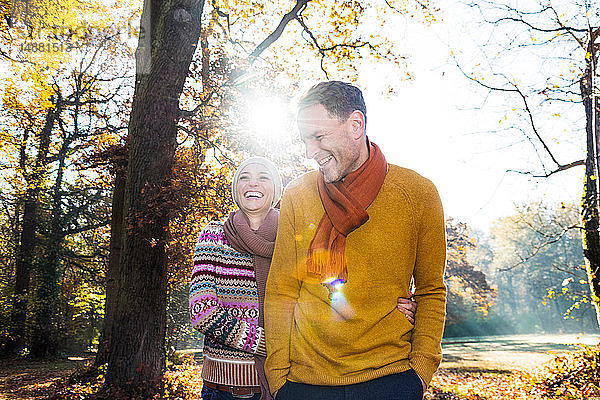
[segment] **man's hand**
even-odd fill
[[[409,291],[408,298],[403,298],[399,297],[397,300],[397,309],[404,314],[410,323],[414,325],[415,321],[414,317],[416,313],[417,307],[417,303],[411,300],[413,293]]]

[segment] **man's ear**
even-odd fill
[[[351,134],[354,139],[361,139],[365,130],[365,118],[363,113],[358,110],[354,110],[350,115],[347,120],[350,125]]]

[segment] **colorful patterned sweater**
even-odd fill
[[[254,363],[253,354],[266,356],[264,329],[258,326],[258,297],[252,255],[245,253],[241,253],[230,247],[224,233],[223,222],[210,222],[202,231],[196,246],[194,257],[194,264],[190,286],[189,311],[193,327],[204,334],[204,359],[202,371],[202,378],[207,381],[225,385],[248,386],[258,386],[259,382]]]

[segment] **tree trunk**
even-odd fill
[[[58,310],[59,292],[59,278],[61,266],[61,250],[65,236],[62,224],[62,200],[63,194],[62,185],[65,169],[65,164],[68,150],[71,143],[71,138],[65,138],[58,153],[58,161],[57,174],[53,190],[51,219],[45,248],[38,270],[38,285],[35,292],[31,340],[31,354],[39,358],[58,355],[58,339],[59,335],[56,318]]]
[[[26,174],[27,189],[25,195],[20,238],[15,266],[15,287],[13,296],[12,309],[8,339],[2,352],[5,355],[17,355],[25,348],[26,323],[31,271],[34,265],[37,242],[36,238],[38,226],[39,198],[47,172],[46,167],[48,154],[54,123],[61,112],[59,98],[47,112],[44,126],[38,135],[39,145],[33,172]]]
[[[57,320],[59,289],[60,249],[63,237],[58,233],[54,231],[52,226],[43,260],[38,265],[38,285],[35,291],[35,298],[33,302],[34,307],[31,324],[31,355],[38,358],[58,356],[58,341],[59,333],[57,327]]]
[[[582,205],[582,219],[584,227],[583,244],[584,255],[586,259],[586,265],[593,303],[595,307],[598,323],[600,327],[600,234],[599,230],[600,216],[599,208],[600,180],[599,172],[600,168],[600,142],[600,120],[598,116],[598,109],[599,105],[598,98],[594,96],[596,66],[597,56],[594,50],[594,44],[595,37],[590,37],[589,51],[590,57],[584,74],[580,82],[580,88],[586,115],[586,134],[587,144],[586,167]]]
[[[114,188],[112,200],[110,254],[108,268],[106,274],[106,282],[105,287],[106,292],[104,312],[104,323],[96,357],[94,362],[94,366],[99,367],[108,361],[108,351],[111,341],[111,335],[113,324],[115,311],[116,299],[119,292],[118,278],[121,274],[120,265],[120,260],[122,249],[124,205],[124,200],[126,180],[126,162],[121,162],[118,160],[114,163],[115,167],[115,173]]]
[[[36,243],[36,236],[38,221],[38,201],[41,188],[37,185],[27,189],[24,203],[22,227],[19,244],[15,269],[15,287],[13,297],[9,339],[3,350],[4,355],[16,355],[20,353],[25,346],[26,318],[31,270],[33,266]]]
[[[128,397],[149,398],[161,390],[160,385],[165,363],[165,336],[167,277],[167,262],[166,249],[169,219],[169,196],[176,143],[177,123],[180,115],[179,99],[200,34],[200,22],[204,1],[181,0],[175,1],[145,0],[142,15],[143,35],[150,35],[150,48],[144,46],[144,39],[141,37],[136,54],[137,68],[136,84],[129,126],[129,156],[125,197],[125,210],[123,250],[121,260],[120,288],[116,303],[111,337],[119,339],[110,341],[105,385],[99,395],[110,397],[117,393]]]

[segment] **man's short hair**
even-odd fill
[[[299,103],[299,109],[305,108],[317,104],[323,105],[330,115],[337,118],[342,122],[347,120],[351,113],[357,110],[363,113],[365,120],[365,128],[367,119],[366,106],[362,93],[360,89],[348,83],[337,81],[325,81],[317,84],[310,88],[306,94],[301,99]]]

